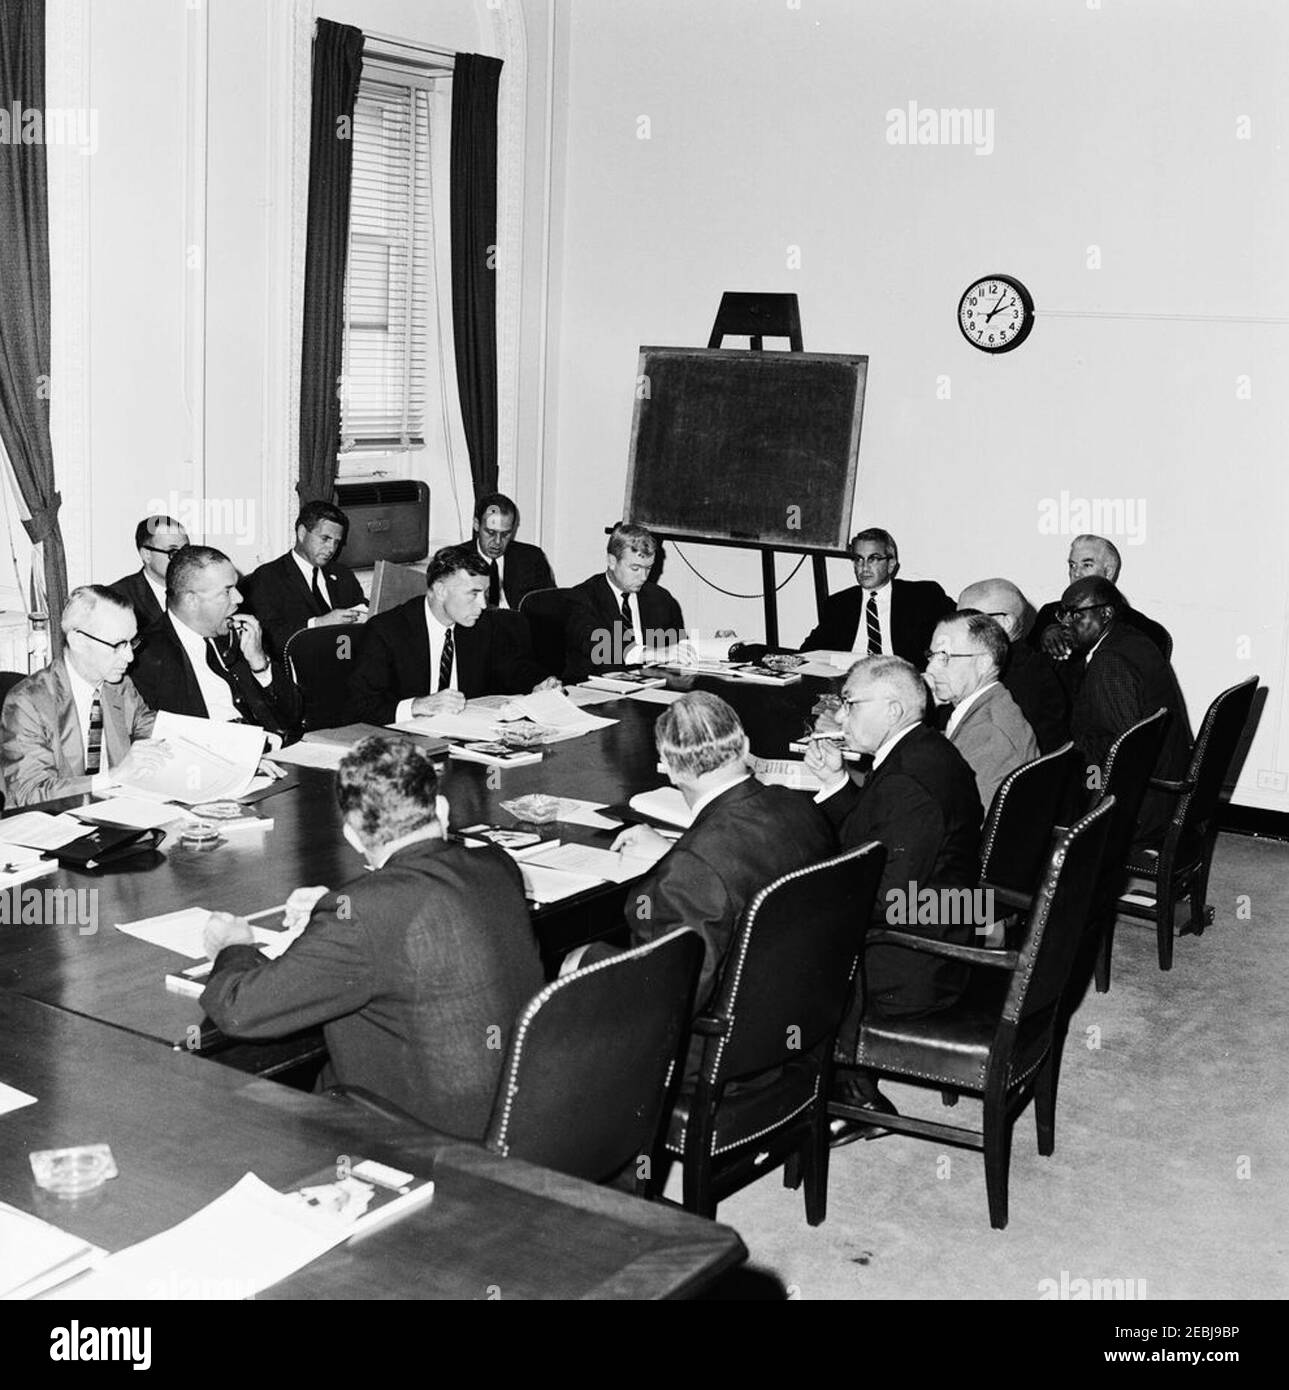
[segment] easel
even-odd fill
[[[751,351],[762,351],[764,337],[787,338],[791,352],[804,352],[797,294],[724,292],[707,346],[711,349],[720,349],[726,336],[749,337]],[[851,558],[848,550],[820,550],[809,547],[739,540],[707,539],[696,541],[694,536],[655,530],[659,539],[760,551],[765,623],[765,642],[770,648],[779,646],[775,562],[775,552],[811,555],[817,609],[820,613],[828,596],[826,561],[827,557]]]

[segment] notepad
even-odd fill
[[[0,1300],[27,1300],[52,1286],[76,1276],[104,1257],[103,1250],[58,1227],[7,1204],[0,1202]]]
[[[118,930],[137,939],[197,960],[205,957],[204,930],[211,911],[203,907],[192,907],[131,923],[116,924]],[[271,931],[253,924],[251,930],[257,943],[271,959],[280,955],[300,932]]]
[[[627,804],[641,815],[687,829],[692,822],[693,816],[680,791],[674,787],[663,787],[634,795]]]
[[[58,849],[85,834],[82,822],[65,813],[55,816],[44,812],[32,811],[19,814],[0,821],[0,843],[20,845],[39,850]]]
[[[598,876],[576,873],[529,864],[519,859],[526,895],[538,906],[555,903],[600,886],[604,880]]]

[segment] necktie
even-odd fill
[[[314,565],[312,573],[312,592],[319,609],[319,617],[330,611],[328,602],[322,590],[319,575],[319,568]]]
[[[100,695],[96,689],[93,697],[89,713],[89,726],[85,762],[86,773],[91,776],[98,774],[101,770],[101,755],[103,732],[103,721]]]
[[[436,691],[441,691],[451,688],[451,683],[454,660],[454,629],[449,627],[446,632],[439,665],[438,680]]]
[[[628,595],[624,594],[622,598],[621,611],[623,624],[622,645],[624,651],[636,641],[633,625],[633,620]]]
[[[499,568],[496,559],[490,560],[488,597],[487,602],[489,607],[499,607],[501,600],[501,584]]]
[[[239,699],[239,691],[214,639],[207,637],[206,642],[206,662],[210,670],[216,674],[229,688],[235,709],[240,717],[242,711]],[[233,722],[241,722],[240,719]]]
[[[874,655],[881,654],[882,648],[881,628],[877,608],[875,593],[869,592],[866,608],[866,619],[868,642],[868,655]]]

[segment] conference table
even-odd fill
[[[257,808],[274,822],[268,831],[234,832],[212,850],[190,849],[172,835],[159,850],[92,874],[65,868],[20,888],[72,890],[86,920],[0,924],[0,1080],[36,1096],[39,1103],[0,1118],[0,1197],[113,1251],[167,1228],[228,1189],[248,1168],[270,1184],[289,1185],[354,1150],[416,1173],[432,1169],[437,1187],[433,1203],[354,1246],[339,1247],[271,1291],[285,1297],[504,1297],[654,1297],[691,1293],[746,1255],[736,1234],[719,1225],[460,1144],[443,1144],[274,1080],[323,1055],[320,1032],[253,1046],[222,1038],[195,999],[166,989],[165,976],[192,963],[185,957],[119,932],[116,925],[195,906],[247,915],[281,903],[296,886],[339,886],[365,871],[341,834],[333,771],[299,768]],[[517,823],[500,803],[536,790],[602,803],[620,820],[639,819],[624,804],[637,792],[663,785],[652,734],[661,705],[625,698],[592,707],[613,725],[546,748],[541,763],[499,770],[451,759],[443,781],[454,827]],[[782,758],[827,682],[808,680],[787,687],[737,686],[703,677],[670,675],[670,688],[713,688],[736,705],[759,755]],[[533,912],[533,926],[549,975],[568,950],[590,939],[626,939],[622,904],[631,884],[606,884]],[[25,1159],[35,1148],[110,1142],[122,1173],[91,1200],[66,1205],[41,1196]],[[559,823],[536,827],[543,836],[607,847],[617,832]],[[43,805],[52,812],[84,804],[79,797]]]

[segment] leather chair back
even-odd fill
[[[1108,831],[1100,880],[1094,898],[1093,913],[1099,920],[1111,911],[1127,877],[1126,863],[1142,803],[1159,757],[1170,713],[1164,706],[1125,731],[1112,743],[1105,767],[1102,788],[1096,803],[1113,796],[1117,808]]]
[[[716,1085],[797,1061],[834,1037],[844,1015],[886,856],[886,848],[874,841],[822,862],[782,876],[760,891],[749,905],[727,958],[723,977],[707,1013],[726,1022],[724,1035],[709,1043],[702,1059],[702,1075]]]
[[[608,958],[554,980],[529,1002],[519,1017],[502,1074],[485,1143],[491,1150],[594,1182],[606,1181],[654,1149],[672,1080],[683,1056],[704,949],[699,934],[680,928],[647,945]]]
[[[1177,837],[1185,849],[1200,846],[1212,830],[1225,777],[1251,710],[1257,689],[1258,676],[1252,677],[1220,693],[1206,710],[1185,779],[1193,784],[1193,790],[1180,796],[1175,805],[1168,835]]]
[[[303,729],[308,730],[336,727],[345,724],[349,678],[360,656],[365,636],[365,625],[356,623],[331,625],[297,631],[288,638],[284,650],[284,659],[301,693],[303,701]]]
[[[1052,833],[1079,760],[1073,744],[1067,741],[1063,746],[1013,770],[998,787],[985,826],[982,840],[980,877],[983,882],[1020,893],[1033,894],[1044,868]]]
[[[567,662],[566,624],[572,601],[568,590],[559,587],[529,591],[520,601],[519,612],[528,620],[534,653],[539,664],[552,675],[562,678]]]

